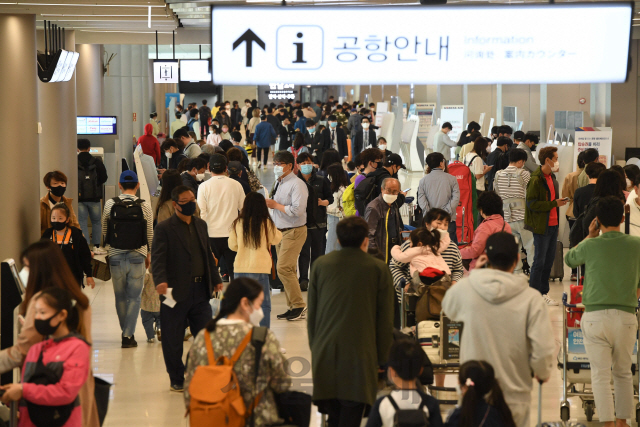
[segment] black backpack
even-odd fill
[[[593,220],[595,208],[600,197],[592,197],[584,209],[576,219],[570,230],[569,238],[571,247],[577,246],[589,233],[589,227],[590,223],[585,222],[590,218]]]
[[[87,165],[78,164],[78,181],[79,201],[103,198],[100,189],[99,189],[96,160],[93,156]]]
[[[362,180],[354,190],[355,207],[359,214],[364,217],[365,211],[368,204],[375,198],[376,188],[377,188],[376,177],[367,176],[364,180]]]
[[[129,198],[121,199],[119,196],[112,199],[114,203],[111,208],[107,231],[106,243],[110,244],[112,248],[124,250],[135,250],[147,245],[147,224],[142,207],[144,200],[141,199],[133,200]]]
[[[424,411],[425,404],[422,400],[418,409],[400,409],[391,395],[386,396],[395,410],[393,427],[429,427],[429,420],[427,415]]]

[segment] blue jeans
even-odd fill
[[[132,337],[135,331],[141,302],[141,294],[143,289],[145,272],[145,257],[140,253],[133,251],[128,252],[115,255],[109,258],[109,262],[116,302],[116,309],[122,331],[123,337]]]
[[[141,310],[141,317],[143,326],[148,339],[154,338],[155,336],[154,322],[157,329],[161,329],[160,312],[152,312]]]
[[[335,250],[340,250],[341,246],[338,240],[336,231],[338,222],[341,220],[339,217],[328,214],[327,217],[327,228],[328,232],[326,246],[325,255]]]
[[[549,280],[551,271],[555,257],[558,234],[558,226],[548,226],[544,234],[533,233],[534,247],[535,254],[530,274],[530,287],[537,289],[543,296],[549,292]]]
[[[448,228],[448,232],[450,236],[451,241],[455,243],[456,245],[458,244],[457,233],[457,228],[456,221],[451,221],[449,224]]]
[[[264,319],[260,322],[260,326],[270,327],[271,300],[270,289],[269,274],[263,273],[243,273],[235,272],[235,279],[242,277],[252,279],[256,281],[262,285],[264,293],[264,299],[262,304],[262,308],[264,315]]]
[[[100,202],[78,202],[78,219],[84,236],[88,243],[93,243],[93,246],[100,245],[102,236],[101,215],[102,215]],[[92,235],[91,242],[89,238],[88,223],[89,217],[91,220],[93,234]]]

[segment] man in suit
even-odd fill
[[[363,117],[361,121],[362,130],[357,132],[354,141],[352,141],[352,157],[354,157],[365,149],[373,147],[377,147],[377,138],[375,133],[370,127],[370,119],[367,117]]]
[[[328,118],[328,127],[322,132],[322,136],[325,143],[323,149],[325,151],[330,148],[336,149],[346,161],[348,158],[347,138],[346,133],[343,128],[338,126],[336,115],[330,115]]]
[[[167,220],[159,223],[154,230],[151,269],[157,292],[164,296],[163,300],[175,301],[175,305],[161,304],[162,347],[166,368],[170,378],[170,391],[183,392],[184,375],[185,367],[182,361],[184,330],[187,322],[194,337],[212,319],[212,311],[209,302],[214,290],[222,290],[222,282],[211,250],[207,222],[193,216],[196,209],[195,195],[187,186],[178,186],[171,193],[175,214]]]

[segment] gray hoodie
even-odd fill
[[[483,360],[492,364],[505,396],[506,403],[531,403],[532,374],[544,380],[548,379],[551,374],[556,346],[553,336],[552,327],[545,303],[539,292],[528,285],[525,277],[493,269],[474,269],[467,278],[462,279],[448,290],[442,304],[443,310],[450,319],[465,322],[461,338],[460,363],[471,360]]]

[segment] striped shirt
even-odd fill
[[[461,255],[456,243],[452,241],[446,249],[441,254],[451,271],[451,277],[452,281],[456,282],[462,279],[464,273]],[[399,302],[401,298],[400,280],[404,278],[407,284],[411,282],[410,263],[402,263],[392,258],[390,265],[389,265]],[[401,251],[404,252],[410,247],[411,243],[408,239],[401,246]]]
[[[515,198],[526,199],[526,189],[531,176],[529,172],[523,168],[518,173],[521,173],[524,185],[521,185],[518,179],[514,179],[510,175],[518,172],[518,170],[515,166],[510,166],[505,169],[497,172],[494,181],[494,190],[500,195],[502,199]],[[525,214],[525,208],[521,209],[512,209],[511,214],[507,211],[504,212],[504,218],[506,222],[512,222],[524,220]]]
[[[142,205],[143,214],[147,223],[147,238],[148,244],[137,249],[135,251],[146,257],[149,250],[151,250],[153,237],[153,215],[151,207],[148,201],[145,201]],[[103,236],[107,236],[109,218],[110,220],[111,209],[114,203],[112,198],[105,202],[102,218],[102,232]],[[132,252],[130,250],[114,249],[116,248],[109,247],[109,256],[113,257],[114,255]],[[122,200],[127,199],[138,200],[137,196],[126,194],[122,194],[118,197]]]

